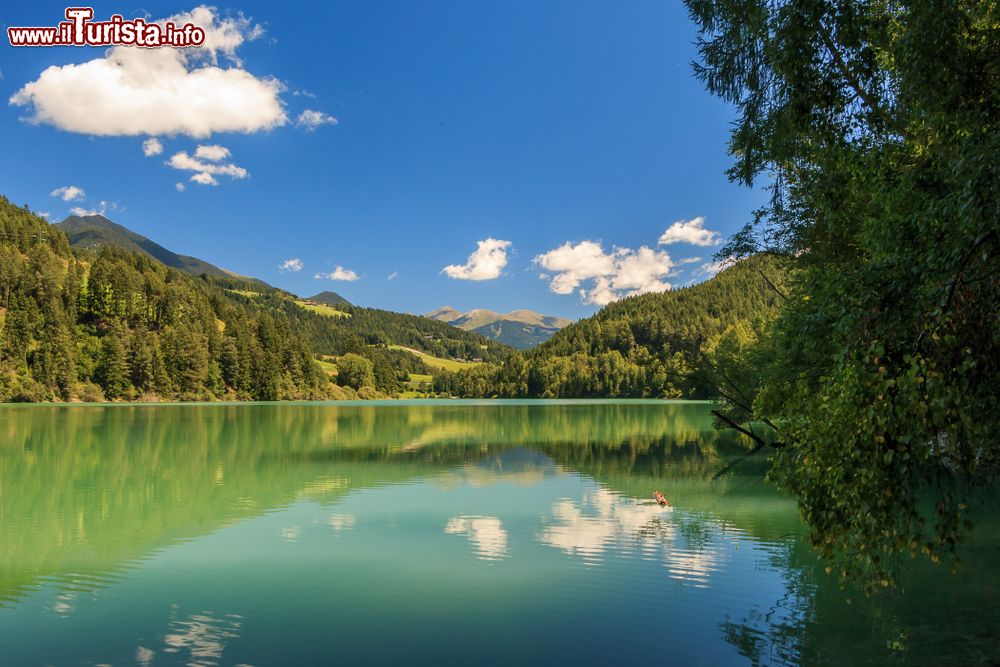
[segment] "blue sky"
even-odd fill
[[[0,113],[5,149],[0,165],[0,193],[60,221],[74,207],[98,210],[167,247],[306,296],[330,288],[358,304],[420,314],[441,305],[506,311],[520,307],[573,318],[588,315],[613,297],[703,279],[716,244],[744,224],[764,195],[727,182],[726,140],[733,111],[707,93],[690,73],[696,33],[681,3],[639,0],[618,3],[582,1],[446,2],[219,3],[207,19],[232,40],[203,58],[177,63],[169,55],[116,58],[109,69],[167,101],[151,109],[133,111],[95,74],[109,70],[65,67],[106,58],[106,48],[13,48],[5,41],[0,53]],[[66,5],[38,2],[4,7],[2,26],[56,25]],[[146,12],[153,20],[192,11],[192,3],[96,3],[95,19]],[[199,86],[191,76],[205,66],[249,87]],[[49,193],[70,185],[86,192],[69,200]],[[155,136],[163,151],[146,157],[143,142]],[[466,262],[484,241],[479,258]]]

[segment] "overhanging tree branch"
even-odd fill
[[[875,115],[879,116],[892,130],[901,136],[905,136],[905,131],[896,121],[862,85],[841,54],[828,30],[820,23],[817,29],[818,33],[839,71],[850,87]]]

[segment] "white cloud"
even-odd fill
[[[174,169],[196,171],[190,180],[205,185],[219,185],[215,175],[225,175],[235,179],[243,179],[249,177],[249,172],[244,168],[232,163],[221,163],[217,161],[229,156],[229,151],[224,147],[216,145],[197,146],[195,158],[184,151],[179,152],[170,157],[165,163]]]
[[[719,261],[702,264],[691,274],[697,277],[711,277],[717,274],[724,269],[732,265],[736,262],[728,258]]]
[[[195,152],[195,157],[198,158],[215,162],[222,160],[230,156],[230,151],[226,148],[220,145],[198,145]]]
[[[550,290],[558,294],[571,294],[577,289],[584,304],[604,305],[625,296],[669,290],[672,285],[662,280],[669,275],[674,265],[668,253],[643,246],[636,250],[625,248],[616,248],[610,253],[606,253],[598,242],[584,241],[574,245],[568,242],[557,248],[535,257],[534,262],[555,275],[541,274],[546,279],[550,279]],[[591,286],[581,288],[582,283],[592,280]]]
[[[550,290],[558,294],[571,294],[579,285],[584,280],[612,274],[614,270],[613,256],[605,254],[600,244],[592,241],[584,241],[575,245],[568,241],[558,248],[535,257],[534,261],[547,270],[556,274],[551,283]]]
[[[207,172],[200,172],[193,174],[190,178],[190,180],[199,184],[217,186],[218,182],[213,175]]]
[[[464,265],[448,265],[441,272],[454,279],[479,281],[495,279],[500,276],[502,269],[507,265],[507,248],[511,246],[510,241],[489,238],[477,242],[477,250],[471,254]]]
[[[119,209],[119,204],[116,202],[109,202],[102,199],[99,203],[97,208],[85,209],[82,207],[73,207],[69,210],[72,215],[79,216],[105,215],[109,211],[124,211],[124,208]]]
[[[358,274],[352,270],[346,269],[338,265],[335,267],[334,271],[327,273],[318,273],[314,275],[314,279],[327,279],[331,280],[352,282],[358,280]]]
[[[338,124],[338,120],[332,116],[320,111],[306,109],[297,117],[297,125],[304,128],[308,131],[312,131],[325,124]]]
[[[699,216],[686,221],[682,220],[674,222],[660,237],[658,243],[662,245],[681,243],[686,243],[698,246],[708,246],[719,245],[722,241],[721,235],[715,231],[704,229],[705,217]]]
[[[280,96],[284,86],[275,78],[255,76],[243,68],[235,52],[246,41],[260,36],[262,29],[243,16],[221,17],[213,7],[200,6],[190,11],[164,19],[179,24],[190,22],[206,29],[205,45],[194,48],[158,48],[112,47],[102,57],[82,63],[48,67],[36,80],[25,85],[8,99],[10,104],[27,108],[29,122],[49,124],[66,131],[99,136],[169,135],[182,134],[194,137],[205,137],[217,132],[251,133],[284,125],[288,120]],[[225,59],[227,67],[219,67],[220,55]]]
[[[76,186],[71,185],[69,186],[59,187],[50,192],[50,196],[60,198],[64,201],[84,200],[86,194],[84,189]]]
[[[159,139],[155,137],[150,137],[143,142],[142,147],[143,152],[146,157],[154,156],[163,153],[163,146]]]
[[[292,258],[286,260],[279,265],[279,272],[300,272],[304,267],[302,260],[298,258]]]
[[[51,213],[47,211],[38,211],[37,214],[38,215],[47,219],[51,217]]]
[[[175,183],[175,189],[179,192],[184,192],[186,188],[185,184],[182,182],[179,182]]]
[[[398,276],[399,275],[397,271],[392,271],[387,277],[387,281],[391,281],[395,280]]]

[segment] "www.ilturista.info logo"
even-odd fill
[[[7,27],[10,44],[15,47],[38,46],[104,46],[119,45],[152,48],[167,46],[172,47],[200,47],[206,38],[204,29],[190,23],[179,26],[170,21],[163,24],[148,22],[141,18],[126,20],[120,15],[112,15],[109,21],[93,22],[94,10],[89,7],[70,7],[65,10],[66,21],[62,21],[55,27]]]

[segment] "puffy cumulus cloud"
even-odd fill
[[[643,246],[636,250],[625,248],[616,248],[610,253],[605,252],[601,244],[593,241],[585,241],[575,244],[568,242],[557,248],[535,257],[534,262],[549,272],[539,276],[550,281],[550,290],[558,294],[571,294],[577,289],[584,304],[604,305],[625,296],[652,292],[669,290],[672,286],[662,279],[670,275],[674,265],[668,253]],[[585,281],[589,285],[580,287]]]
[[[358,276],[356,272],[337,265],[333,271],[325,273],[321,272],[314,275],[314,279],[325,279],[337,281],[345,281],[352,282],[358,280]]]
[[[224,159],[230,157],[230,151],[226,148],[220,145],[197,145],[195,152],[195,157],[197,158],[216,162]]]
[[[86,194],[84,189],[74,185],[70,185],[57,188],[50,192],[50,196],[60,198],[64,201],[72,201],[85,199]]]
[[[306,109],[300,113],[297,119],[296,124],[300,127],[304,128],[308,131],[313,131],[319,127],[326,124],[336,125],[339,121],[335,117],[320,111]]]
[[[200,6],[190,11],[161,20],[182,24],[189,22],[202,27],[206,34],[204,46],[193,48],[167,48],[113,47],[102,57],[82,63],[48,67],[36,80],[25,85],[9,98],[10,104],[26,108],[28,122],[49,124],[66,131],[98,136],[172,135],[180,134],[201,138],[216,132],[257,132],[286,124],[288,120],[280,95],[284,87],[276,78],[256,76],[244,69],[235,53],[244,42],[260,36],[263,30],[244,16],[221,17],[215,8]]]
[[[704,228],[705,219],[702,215],[686,221],[682,220],[676,221],[662,234],[658,241],[659,245],[666,245],[680,243],[686,243],[698,246],[708,246],[719,245],[722,241],[721,235],[717,232]]]
[[[535,257],[534,261],[547,270],[556,274],[550,285],[551,290],[558,294],[570,294],[585,280],[613,274],[614,264],[612,256],[606,254],[600,244],[592,241],[584,241],[575,245],[568,241],[558,248]]]
[[[185,151],[181,151],[170,157],[166,164],[175,169],[192,171],[196,172],[189,180],[204,185],[218,185],[218,181],[214,176],[223,175],[236,179],[243,179],[249,177],[249,172],[244,168],[232,163],[223,163],[219,162],[230,155],[229,150],[224,147],[216,145],[204,145],[196,147],[195,156],[190,155]]]
[[[509,241],[495,239],[491,237],[477,242],[477,249],[468,258],[464,265],[450,265],[443,268],[441,272],[454,279],[479,281],[495,279],[499,277],[508,260],[507,255],[507,249],[513,244]]]
[[[190,178],[191,181],[202,185],[218,186],[218,182],[211,173],[204,172],[200,172],[192,175]]]
[[[298,258],[292,258],[284,261],[278,267],[280,272],[300,272],[304,267],[302,260]]]
[[[163,146],[159,139],[152,137],[145,140],[142,145],[143,154],[147,157],[158,155],[163,152]]]
[[[38,211],[37,214],[41,217],[48,219],[51,215],[51,213],[47,211]]]
[[[186,188],[185,184],[182,182],[179,182],[175,183],[175,189],[179,192],[184,192]]]

